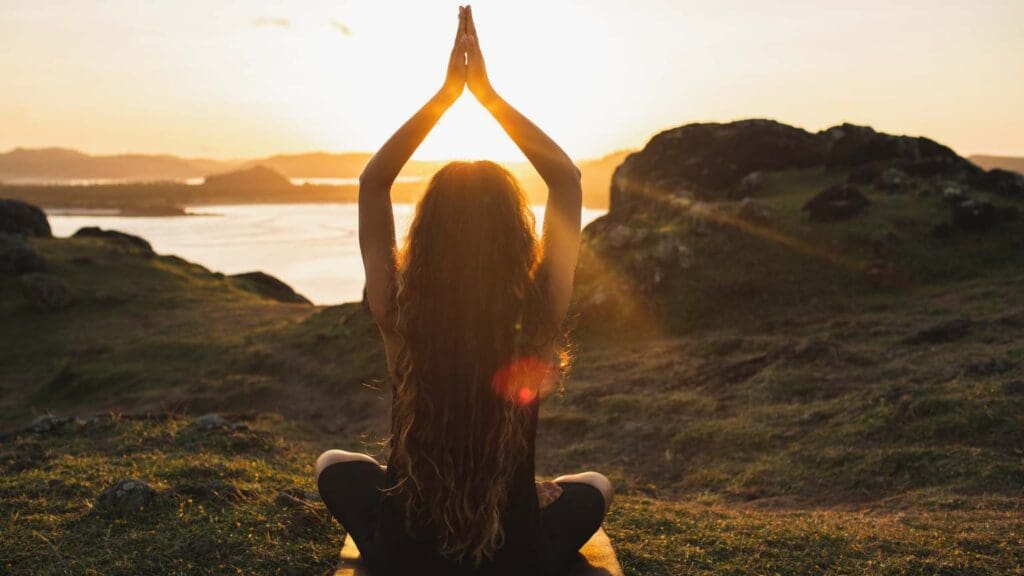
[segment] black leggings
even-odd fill
[[[365,461],[350,461],[331,464],[322,470],[318,478],[319,492],[327,508],[353,539],[361,551],[370,549],[378,519],[382,488],[385,482],[385,471],[377,464]],[[544,560],[552,572],[564,570],[579,557],[578,551],[601,526],[605,508],[603,495],[598,489],[586,483],[572,482],[559,482],[562,492],[558,499],[540,511],[540,534],[552,556]]]

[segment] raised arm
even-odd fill
[[[366,279],[366,294],[372,314],[383,331],[391,331],[396,267],[396,241],[391,196],[391,188],[400,171],[440,118],[458,98],[464,89],[466,74],[465,52],[466,46],[466,13],[460,6],[458,31],[449,61],[446,79],[441,89],[390,137],[366,165],[359,179],[359,239]]]
[[[551,319],[558,325],[564,319],[570,303],[580,240],[582,193],[579,170],[565,152],[539,128],[504,100],[491,85],[479,45],[471,7],[466,7],[465,14],[467,33],[467,87],[500,124],[538,172],[548,187],[548,194],[542,236],[543,256],[541,270],[546,281]]]

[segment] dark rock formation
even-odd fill
[[[70,304],[71,298],[67,285],[60,278],[47,274],[37,273],[25,274],[19,278],[22,293],[32,308],[41,312],[51,312],[61,310]]]
[[[818,222],[832,222],[850,219],[860,213],[872,202],[854,186],[847,184],[842,184],[827,188],[813,197],[804,204],[803,210],[808,212],[811,219]]]
[[[153,255],[155,254],[149,242],[140,237],[115,230],[108,230],[97,227],[83,227],[74,233],[72,237],[79,238],[99,238],[111,241],[135,251],[148,255]]]
[[[742,220],[753,223],[762,225],[766,224],[770,221],[771,213],[768,207],[763,203],[751,198],[744,198],[740,203],[737,215]]]
[[[12,199],[0,198],[0,233],[15,234],[37,237],[51,237],[52,233],[47,219],[44,212],[40,208],[21,201]]]
[[[287,284],[272,276],[258,271],[229,276],[236,280],[245,288],[264,297],[281,302],[312,304],[309,300],[297,293]]]
[[[133,479],[125,479],[106,489],[98,496],[97,505],[101,508],[119,514],[126,514],[142,510],[152,504],[158,497],[157,491],[145,482]]]
[[[708,123],[686,125],[663,132],[652,138],[642,150],[627,157],[612,177],[610,211],[614,213],[657,208],[668,201],[681,198],[692,201],[717,201],[757,195],[763,186],[766,172],[822,166],[830,170],[850,170],[848,184],[874,185],[890,193],[900,193],[916,188],[927,188],[927,182],[944,181],[960,183],[1007,196],[1024,196],[1024,175],[997,169],[984,171],[945,146],[926,138],[884,134],[869,127],[843,124],[815,134],[769,120],[744,120],[725,124]]]
[[[208,187],[244,189],[248,190],[257,189],[279,189],[292,187],[290,180],[271,168],[262,165],[258,165],[250,168],[228,173],[213,175],[206,177],[203,185]]]
[[[708,200],[719,200],[738,196],[741,181],[753,172],[815,166],[822,162],[822,152],[817,136],[803,130],[768,120],[746,120],[725,124],[691,124],[663,132],[651,139],[642,151],[628,156],[613,175],[611,193],[611,211],[626,210],[633,206],[666,197],[680,197]]]
[[[43,259],[31,244],[23,236],[0,233],[0,274],[21,274],[37,272],[42,272],[45,268],[45,263]]]
[[[955,228],[967,231],[980,231],[988,229],[1000,220],[1000,213],[992,202],[982,199],[960,201],[952,205],[952,223]]]
[[[978,175],[975,179],[976,185],[990,191],[1004,196],[1020,198],[1024,196],[1024,174],[996,168]]]

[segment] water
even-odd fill
[[[106,178],[51,179],[41,178],[19,178],[3,180],[8,185],[49,186],[82,186],[143,184],[149,182],[177,182],[191,186],[203,185],[205,177],[194,177],[177,180],[171,179],[128,179]],[[328,186],[358,186],[358,177],[291,177],[287,179],[295,186],[309,185]],[[397,176],[396,183],[417,183],[427,179],[423,176]]]
[[[274,275],[317,304],[332,304],[360,300],[364,279],[357,237],[358,207],[352,203],[314,204],[235,205],[191,207],[187,211],[198,215],[183,217],[123,217],[92,213],[49,213],[49,220],[55,236],[68,236],[86,225],[118,230],[143,237],[161,254],[173,254],[202,265],[212,270],[230,274],[259,270]],[[396,232],[402,242],[415,208],[410,204],[395,204]],[[583,209],[583,226],[604,214],[605,210]],[[533,206],[539,228],[543,220],[544,206]]]

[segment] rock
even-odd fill
[[[142,510],[154,503],[158,496],[158,492],[148,484],[140,480],[132,479],[125,479],[106,489],[100,494],[97,500],[97,505],[102,508],[120,514],[126,514]]]
[[[813,197],[803,206],[803,210],[808,212],[812,220],[819,222],[832,222],[850,219],[860,213],[872,203],[858,188],[848,184],[841,184],[827,188]]]
[[[679,195],[680,189],[696,200],[717,200],[734,198],[739,195],[741,181],[752,172],[769,171],[820,165],[822,157],[818,139],[809,132],[769,120],[744,120],[726,124],[712,123],[689,124],[660,133],[651,139],[642,151],[630,155],[615,171],[612,181],[610,207],[610,213],[655,206],[664,198]],[[665,183],[672,183],[666,190]]]
[[[962,187],[955,183],[947,181],[941,181],[936,187],[936,191],[943,200],[950,204],[957,204],[967,199],[967,197]]]
[[[41,312],[53,312],[63,309],[71,303],[71,297],[67,286],[64,281],[52,275],[39,273],[32,273],[21,276],[19,280],[22,294],[34,310]]]
[[[623,224],[616,224],[608,233],[607,238],[607,242],[609,246],[616,249],[631,248],[636,246],[646,237],[646,230],[637,229]]]
[[[37,237],[52,237],[52,232],[45,214],[40,208],[19,200],[0,198],[0,233]]]
[[[751,198],[744,198],[740,203],[737,214],[739,218],[748,222],[762,225],[767,224],[770,220],[771,213],[767,206],[763,203]]]
[[[31,244],[23,237],[19,235],[0,233],[0,274],[12,274],[16,275],[37,272],[42,272],[45,268],[45,263],[43,259]]]
[[[754,171],[748,174],[740,181],[739,188],[739,192],[744,196],[754,196],[758,194],[762,191],[765,184],[765,177],[763,173]]]
[[[39,433],[44,433],[57,430],[74,420],[68,417],[63,417],[46,414],[35,418],[24,430],[28,432]]]
[[[817,133],[824,149],[824,162],[827,168],[851,168],[874,162],[900,163],[904,165],[930,160],[940,160],[933,166],[918,166],[918,172],[946,170],[940,162],[946,161],[960,170],[967,170],[970,163],[957,155],[953,150],[926,138],[891,135],[877,132],[869,127],[850,124],[842,124]]]
[[[218,501],[236,501],[243,500],[247,495],[240,490],[231,483],[219,480],[204,482],[188,482],[175,487],[174,491],[179,494],[189,496],[194,498]]]
[[[293,186],[290,180],[271,168],[261,165],[257,165],[249,168],[223,174],[207,176],[204,180],[203,186],[218,188],[229,188],[241,190],[275,190],[291,188]]]
[[[195,419],[193,423],[195,427],[201,430],[205,430],[226,429],[231,427],[231,424],[224,418],[218,414],[210,413],[201,416]]]
[[[1017,172],[996,168],[983,173],[974,180],[976,185],[989,191],[1003,196],[1020,198],[1024,197],[1024,174]]]
[[[677,267],[683,269],[689,268],[693,262],[692,254],[687,246],[678,238],[670,235],[666,235],[659,240],[655,245],[652,251],[652,256],[657,263],[671,267]]]
[[[270,275],[258,271],[233,275],[229,276],[241,284],[243,288],[269,299],[287,303],[293,303],[312,304],[309,300],[294,291],[289,285]]]
[[[919,331],[905,339],[905,343],[910,344],[934,344],[952,342],[966,337],[969,333],[973,324],[969,319],[956,319],[948,321],[941,322],[925,328]]]
[[[963,201],[952,206],[952,224],[954,228],[967,231],[980,231],[988,229],[1000,220],[1000,214],[994,204],[987,200],[980,199]]]
[[[905,192],[913,186],[913,182],[907,174],[896,168],[888,168],[882,172],[874,182],[876,187],[890,194],[897,194]]]
[[[97,227],[83,227],[73,234],[73,238],[97,238],[109,240],[131,251],[151,256],[155,254],[149,242],[140,237],[115,230],[108,230]]]

